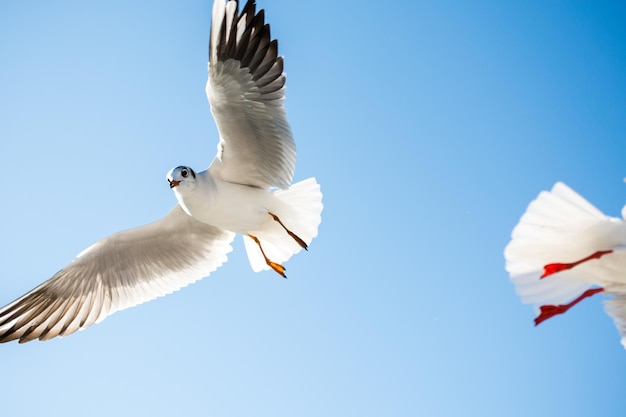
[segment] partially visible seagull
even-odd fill
[[[42,340],[68,335],[97,323],[113,313],[173,292],[210,274],[225,262],[236,232],[242,235],[253,271],[272,269],[286,278],[283,263],[311,243],[321,222],[322,194],[314,177],[292,184],[296,158],[295,145],[284,109],[285,81],[282,57],[278,56],[277,41],[271,39],[269,25],[264,22],[264,10],[256,11],[255,0],[249,0],[239,14],[237,1],[215,0],[213,5],[209,53],[207,95],[220,135],[217,154],[207,170],[198,172],[187,166],[179,166],[169,171],[167,180],[179,203],[165,217],[151,224],[114,234],[94,244],[79,254],[76,259],[48,280],[0,310],[0,342]]]
[[[600,292],[613,297],[604,302],[606,311],[612,317],[626,347],[626,223],[623,219],[608,217],[565,184],[558,181],[550,191],[543,191],[530,204],[512,233],[512,239],[505,250],[506,268],[523,302],[534,305],[537,311],[535,326],[556,315],[564,313],[579,302]],[[626,219],[626,205],[622,210],[622,217]]]

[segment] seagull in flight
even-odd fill
[[[317,234],[323,208],[320,187],[314,177],[292,184],[296,158],[296,148],[284,107],[285,91],[285,75],[283,71],[283,57],[279,56],[277,40],[271,38],[269,24],[265,23],[263,10],[256,11],[255,0],[248,0],[240,13],[237,1],[215,0],[213,4],[206,92],[219,133],[217,153],[207,170],[199,172],[187,166],[177,166],[165,176],[179,203],[164,217],[150,224],[113,234],[85,249],[68,265],[42,284],[0,309],[0,342],[46,340],[59,336],[66,336],[99,322],[113,313],[173,292],[210,274],[225,262],[236,234],[242,235],[252,269],[256,272],[270,269],[286,278],[284,263],[292,256],[308,246]]]
[[[612,318],[621,336],[622,345],[626,348],[626,220],[626,205],[622,210],[622,218],[609,217],[565,184],[557,182],[550,191],[543,191],[530,204],[513,231],[511,240],[504,252],[507,270],[523,303],[534,304],[537,314],[534,321],[536,326],[550,318],[566,312],[584,299],[600,293],[613,297],[605,301],[605,309]]]

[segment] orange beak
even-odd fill
[[[168,179],[169,184],[170,188],[173,188],[179,185],[181,181],[174,180],[170,180]]]

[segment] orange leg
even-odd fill
[[[285,273],[285,268],[281,265],[270,260],[269,260],[264,251],[258,238],[257,237],[250,234],[247,235],[256,242],[259,247],[267,265],[269,266],[280,275],[285,278],[287,278],[286,274]]]
[[[308,250],[308,247],[306,243],[299,237],[288,229],[282,222],[279,218],[279,217],[274,214],[270,212],[269,213],[275,221],[279,223],[283,228],[300,246],[306,250]]]

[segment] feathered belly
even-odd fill
[[[274,196],[269,191],[243,185],[228,183],[221,183],[208,193],[203,193],[200,189],[195,195],[184,198],[181,204],[187,213],[198,221],[241,234],[246,234],[253,230],[262,229],[264,224],[272,220],[269,214]]]

